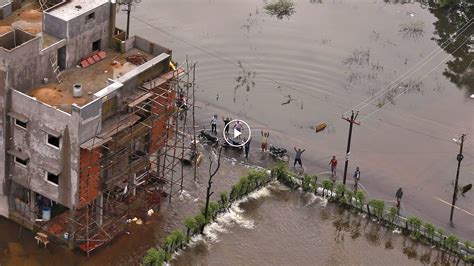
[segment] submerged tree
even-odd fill
[[[272,16],[276,16],[278,19],[282,19],[285,17],[289,18],[289,17],[295,13],[295,3],[290,0],[274,0],[274,1],[267,3],[264,7],[266,13]]]

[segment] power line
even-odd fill
[[[430,74],[437,68],[452,56],[450,53],[446,58],[445,58],[438,64],[425,74],[425,75],[418,79],[418,81],[421,81],[422,80]],[[368,118],[372,115],[383,109],[381,108],[387,104],[385,102],[380,108],[374,111],[363,118],[360,120],[363,121]],[[404,90],[392,99],[394,100],[396,99],[405,93],[411,88],[408,85],[407,89]],[[466,40],[459,46],[456,49],[453,53],[460,49],[464,44],[466,44],[469,39],[467,37]]]
[[[373,96],[368,98],[364,101],[360,103],[353,108],[355,110],[360,110],[367,106],[371,102],[378,98],[382,95],[386,93],[395,87],[395,85],[399,84],[413,73],[425,65],[430,61],[438,54],[443,51],[442,50],[454,42],[450,38],[441,44],[439,48],[433,50],[428,56],[428,57],[421,61],[416,65],[412,68],[407,71],[398,78],[391,83],[386,89],[383,89],[374,94]],[[468,22],[463,25],[459,30],[455,32],[456,36],[461,34],[467,29],[471,26],[473,19],[472,17]]]
[[[192,42],[185,39],[160,28],[142,19],[132,15],[133,18],[156,30],[161,32],[194,48],[214,57],[235,67],[239,67],[239,64],[235,63],[232,61],[213,52],[203,48],[197,45]],[[323,98],[314,95],[307,92],[282,83],[261,73],[257,73],[258,75],[283,87],[296,91],[300,93],[322,101],[327,102],[327,100]],[[414,120],[423,122],[427,124],[432,123],[431,127],[438,130],[438,131],[443,128],[442,124],[439,122],[434,120],[417,117],[413,115],[406,114],[399,112],[394,115],[406,116]],[[435,57],[429,58],[433,53],[437,54],[442,51],[441,47],[432,51],[427,58],[420,62],[422,65],[417,68],[419,68],[425,64],[429,61]],[[471,18],[466,24],[457,31],[458,32],[462,30],[459,34],[465,31],[471,24],[473,19]],[[347,110],[346,106],[339,104],[334,104],[343,110]],[[452,42],[451,38],[440,45]],[[445,126],[443,130],[445,135],[447,131],[446,131],[449,127]],[[369,98],[362,102],[362,103],[366,102],[374,97]],[[258,69],[254,64],[247,63],[250,65]],[[372,103],[370,100],[364,107]],[[400,77],[391,83],[394,84],[396,82]],[[357,99],[359,97],[350,97],[353,99]],[[403,81],[406,77],[402,79],[399,81]],[[444,48],[451,44],[447,44]],[[372,105],[377,107],[377,105],[373,104]],[[435,68],[436,68],[440,65],[438,64]],[[368,117],[366,116],[363,120],[364,120]],[[401,76],[402,78],[406,73]],[[381,108],[377,109],[378,112]],[[468,24],[470,24],[466,27],[464,27]],[[431,73],[434,69],[429,72]]]

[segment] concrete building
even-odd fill
[[[77,0],[59,1],[44,1],[40,31],[35,34],[20,27],[13,27],[21,15],[13,13],[12,30],[0,35],[0,215],[16,221],[32,229],[44,232],[73,246],[78,246],[87,251],[99,246],[100,241],[88,241],[94,237],[110,239],[114,232],[119,230],[118,222],[122,225],[126,220],[119,220],[125,213],[114,209],[122,203],[110,207],[110,200],[120,199],[122,194],[135,193],[138,186],[144,184],[153,187],[159,180],[153,161],[165,141],[169,129],[165,126],[175,95],[170,87],[170,82],[180,71],[172,70],[171,51],[136,35],[125,40],[125,32],[115,28],[115,5],[106,0]],[[15,12],[25,11],[25,6]],[[106,232],[107,238],[100,234]]]

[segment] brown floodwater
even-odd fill
[[[457,205],[465,211],[455,210],[455,228],[449,225],[449,206],[439,200],[450,201],[456,169],[456,157],[459,147],[450,140],[461,132],[472,132],[474,127],[472,115],[474,100],[468,97],[473,91],[471,82],[454,83],[456,78],[447,79],[444,72],[451,67],[459,73],[473,73],[472,55],[462,53],[455,63],[445,64],[450,55],[445,51],[453,51],[458,47],[453,45],[441,50],[437,41],[443,28],[454,27],[448,22],[438,23],[438,18],[445,16],[441,11],[434,13],[416,3],[409,4],[391,3],[381,0],[296,1],[296,12],[289,18],[278,20],[263,11],[264,0],[161,0],[143,1],[132,8],[131,32],[173,49],[173,56],[180,64],[188,57],[191,62],[198,62],[196,75],[199,125],[207,128],[212,114],[227,115],[245,120],[257,134],[260,129],[270,130],[270,143],[285,147],[291,151],[293,146],[304,147],[303,162],[306,172],[318,174],[320,178],[328,177],[328,161],[333,154],[339,159],[338,180],[342,180],[348,125],[340,116],[353,108],[360,109],[361,125],[354,128],[349,168],[349,177],[357,164],[362,172],[360,183],[368,196],[382,199],[392,205],[397,187],[403,186],[405,193],[402,203],[402,214],[415,215],[465,239],[474,240],[474,195],[472,191],[459,199]],[[429,257],[431,262],[444,261],[442,253],[429,249],[367,221],[356,214],[344,212],[331,205],[322,208],[317,199],[307,206],[299,194],[277,191],[261,200],[253,200],[242,204],[242,216],[251,224],[222,226],[227,232],[216,233],[217,240],[199,244],[179,258],[177,262],[197,264],[316,264],[386,264],[391,265],[420,264]],[[128,231],[110,245],[99,250],[90,258],[79,252],[70,252],[54,245],[45,250],[36,246],[33,235],[0,218],[0,265],[138,265],[148,247],[159,245],[164,235],[179,227],[186,216],[193,215],[203,202],[206,187],[204,181],[193,182],[188,175],[185,184],[185,196],[166,207],[145,226],[129,226]],[[463,185],[474,181],[474,156],[472,135],[467,137],[459,182]],[[229,161],[213,184],[217,192],[229,188],[244,172]],[[252,143],[250,164],[267,164],[267,156],[257,153],[259,140],[257,135]],[[422,34],[407,34],[400,30],[407,26],[421,27]],[[379,92],[401,76],[406,78],[395,89]],[[325,131],[316,134],[311,127],[322,122],[329,124]],[[198,172],[202,177],[207,175],[206,163]],[[125,25],[124,15],[120,14],[121,27]],[[237,154],[227,153],[226,157],[235,157],[240,161]],[[366,107],[362,101],[373,98]],[[474,33],[472,25],[466,32]]]
[[[206,230],[209,237],[194,239],[192,246],[184,251],[172,261],[170,265],[418,265],[422,264],[445,265],[455,264],[458,259],[447,254],[415,242],[363,217],[356,212],[348,211],[331,204],[327,204],[327,200],[313,195],[290,191],[279,185],[272,185],[256,193],[250,199],[231,209],[230,213],[221,216]]]
[[[460,32],[456,43],[447,42],[439,49],[444,39],[464,24],[454,24],[461,16],[454,12],[432,11],[418,3],[402,4],[398,1],[375,0],[371,1],[338,0],[330,1],[295,0],[295,12],[291,17],[280,20],[265,13],[263,0],[232,0],[160,0],[139,3],[132,14],[131,28],[132,34],[139,34],[173,49],[173,58],[183,64],[187,55],[191,62],[197,62],[196,78],[200,125],[209,127],[210,117],[215,114],[244,119],[257,134],[253,143],[257,149],[259,130],[264,129],[271,131],[270,142],[293,151],[293,146],[306,148],[302,159],[307,171],[328,178],[328,162],[334,154],[338,160],[338,180],[342,179],[349,123],[340,118],[354,108],[361,111],[357,119],[362,124],[354,128],[349,168],[349,177],[357,165],[361,170],[361,184],[369,196],[382,199],[393,204],[395,191],[404,186],[403,212],[408,215],[416,215],[465,239],[474,239],[474,192],[468,193],[456,203],[462,210],[455,210],[454,227],[449,224],[449,213],[457,164],[456,156],[460,147],[451,140],[462,132],[473,132],[474,124],[472,113],[474,102],[469,96],[474,90],[474,73],[473,54],[468,54],[467,40],[474,31],[472,23]],[[459,181],[461,186],[474,182],[474,141],[472,136],[467,138]],[[323,121],[329,126],[317,135],[312,128]],[[452,69],[459,73],[447,78]],[[452,59],[447,51],[456,55],[456,61]]]

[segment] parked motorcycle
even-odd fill
[[[277,160],[285,162],[289,162],[289,158],[287,150],[284,148],[280,148],[276,147],[271,144],[270,144],[269,148],[269,152],[271,156]]]
[[[232,143],[233,145],[237,145],[235,146],[230,145],[226,140],[222,145],[222,146],[224,149],[231,148],[235,150],[240,150],[240,152],[243,148],[243,145],[241,145],[245,142],[243,140],[228,138],[228,141]]]
[[[201,130],[199,136],[202,139],[206,142],[211,144],[213,145],[218,143],[219,142],[218,138],[207,131],[205,130]]]

